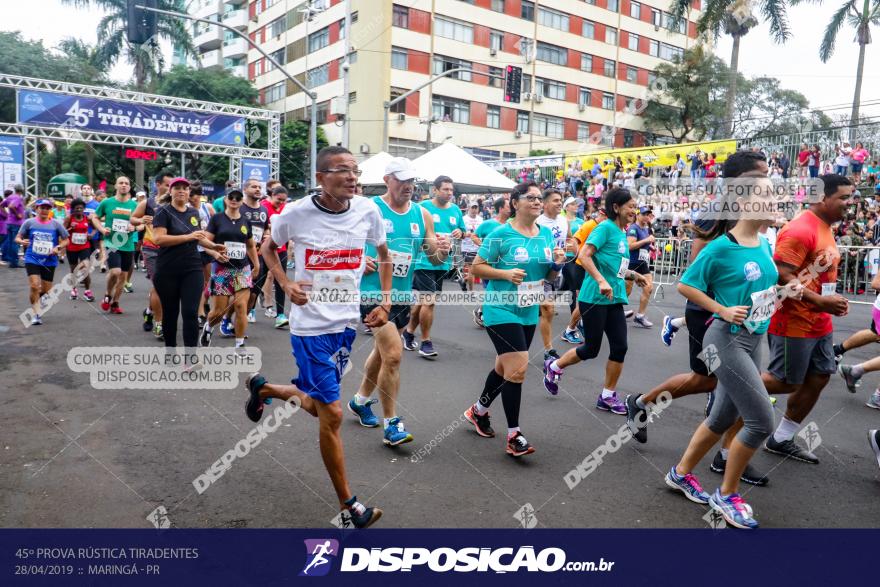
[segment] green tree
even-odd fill
[[[723,131],[717,138],[732,136],[739,138],[752,138],[756,136],[765,136],[800,133],[812,128],[828,127],[832,120],[820,111],[810,111],[808,99],[802,94],[794,90],[782,88],[778,79],[766,77],[759,77],[740,82],[740,88],[733,113],[729,119],[727,113],[724,118],[730,121],[732,134]],[[715,128],[722,128],[719,123]]]
[[[259,93],[250,81],[232,74],[229,70],[219,66],[197,69],[179,65],[159,77],[155,92],[164,95],[214,102],[244,106],[251,106],[256,105]]]
[[[529,157],[536,156],[543,156],[555,154],[554,153],[553,149],[532,149],[529,153]]]
[[[290,121],[281,126],[280,155],[280,181],[286,186],[292,189],[297,189],[303,186],[309,173],[309,123],[305,121]],[[329,145],[322,128],[318,125],[317,140],[317,150]]]

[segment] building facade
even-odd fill
[[[199,52],[198,62],[193,56],[185,60],[175,46],[172,62],[176,65],[183,64],[195,67],[224,67],[240,77],[247,77],[248,44],[243,38],[221,28],[198,22],[189,22],[194,45]],[[233,27],[242,32],[247,32],[250,22],[248,11],[248,0],[191,0],[187,3],[181,2],[183,10],[194,16],[224,23]]]
[[[641,146],[650,141],[637,114],[654,79],[654,68],[694,45],[701,0],[695,0],[688,21],[674,27],[664,0],[334,0],[249,0],[250,37],[318,95],[318,118],[331,144],[342,144],[363,157],[380,152],[384,143],[383,103],[427,82],[431,76],[459,67],[470,69],[438,80],[392,107],[388,127],[388,152],[413,157],[444,141],[451,141],[484,159],[527,156],[530,152],[549,149],[556,153],[584,150],[589,142],[612,146]],[[261,104],[284,112],[286,120],[309,118],[308,97],[253,49],[248,54],[248,76],[259,90]],[[524,68],[520,103],[504,101],[503,77],[507,65]]]

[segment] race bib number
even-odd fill
[[[626,272],[628,269],[629,263],[629,259],[625,257],[621,259],[619,269],[617,273],[617,278],[625,278]]]
[[[412,261],[412,253],[407,253],[394,251],[390,251],[392,262],[392,273],[393,277],[406,277],[409,273],[410,268]]]
[[[775,310],[777,298],[776,289],[774,286],[765,290],[751,294],[752,306],[744,324],[751,333],[771,318]]]
[[[128,220],[117,218],[112,221],[111,229],[115,232],[127,233],[129,224]]]
[[[821,296],[830,296],[836,293],[836,283],[822,283],[821,286]]]
[[[78,245],[84,245],[87,241],[87,233],[71,233],[71,243]]]
[[[46,256],[52,254],[53,245],[52,241],[36,240],[32,242],[32,250],[35,254],[40,255]]]
[[[228,241],[223,243],[226,248],[226,254],[229,259],[234,260],[243,260],[246,256],[246,244],[238,242]]]
[[[532,306],[541,302],[544,294],[543,280],[523,282],[517,286],[517,303],[518,307],[523,308]]]
[[[358,288],[352,275],[330,270],[328,271],[313,271],[312,301],[323,303],[345,304],[357,302]]]
[[[264,228],[257,226],[252,226],[251,228],[252,232],[252,236],[256,243],[260,243],[262,239],[264,232]]]
[[[641,249],[640,248],[638,257],[639,261],[646,262],[648,262],[650,258],[650,250],[648,249]]]

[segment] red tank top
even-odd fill
[[[90,245],[88,235],[90,224],[89,220],[84,216],[81,221],[71,217],[69,236],[69,243],[66,250],[76,252],[88,249]]]

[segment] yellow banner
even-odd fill
[[[716,163],[724,162],[729,155],[736,151],[736,140],[721,140],[670,145],[660,145],[648,147],[612,149],[601,149],[594,151],[565,156],[565,166],[568,167],[572,161],[579,160],[583,170],[591,170],[594,163],[594,158],[598,160],[604,172],[608,167],[613,167],[614,160],[619,156],[622,160],[624,168],[635,168],[640,158],[646,166],[659,166],[663,167],[672,166],[677,162],[676,154],[685,162],[686,169],[690,168],[688,156],[694,154],[698,148],[702,153],[715,154]]]

